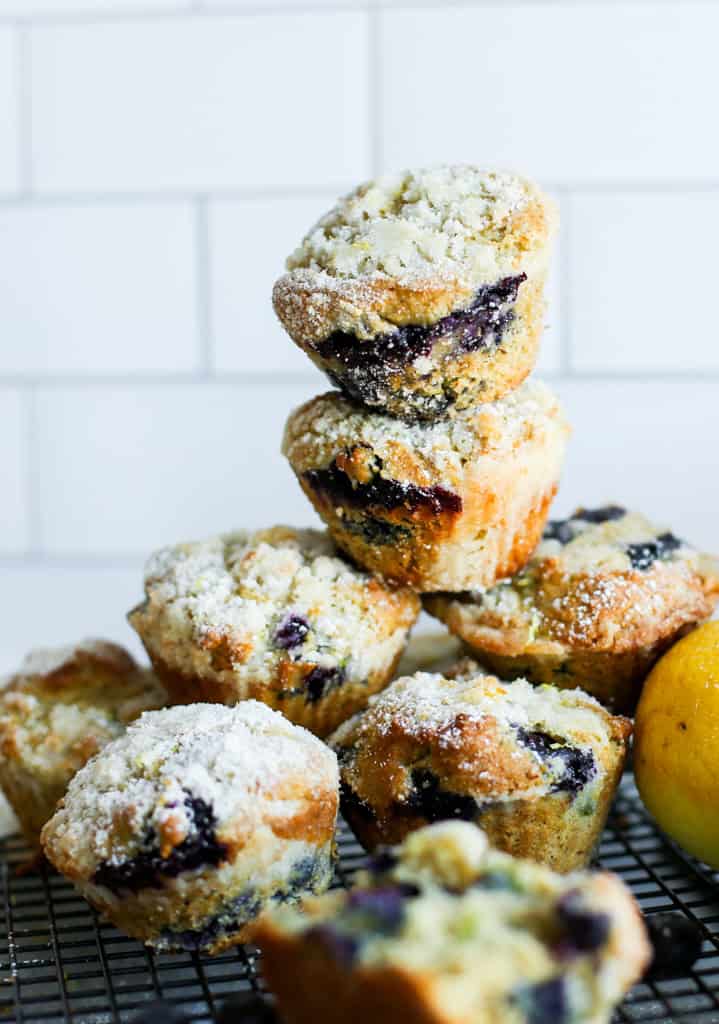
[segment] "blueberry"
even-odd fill
[[[416,769],[412,774],[413,789],[408,798],[404,803],[404,807],[419,814],[431,823],[449,819],[474,820],[479,812],[478,804],[474,798],[468,795],[455,793],[441,788],[439,778],[429,769]]]
[[[184,1024],[186,1017],[182,1014],[172,1005],[162,1000],[155,1000],[145,1005],[136,1015],[131,1018],[131,1024]]]
[[[576,890],[571,890],[562,897],[557,906],[557,914],[564,933],[560,943],[561,951],[569,954],[597,952],[606,942],[610,931],[610,919],[607,914],[591,910],[584,906],[581,893]]]
[[[614,505],[609,505],[593,509],[578,509],[574,514],[573,518],[594,524],[598,524],[619,519],[626,515],[626,509],[620,506]]]
[[[564,545],[569,543],[574,537],[574,531],[569,520],[553,520],[548,522],[543,532],[543,540],[555,540]]]
[[[316,941],[328,951],[338,963],[347,967],[351,966],[356,958],[361,945],[360,940],[353,936],[340,932],[332,923],[327,922],[311,926],[305,933],[305,938]]]
[[[325,469],[307,471],[302,475],[311,489],[326,494],[333,502],[360,509],[375,508],[390,511],[401,507],[413,512],[419,509],[427,509],[435,515],[445,512],[458,513],[463,509],[461,496],[440,486],[422,487],[383,477],[378,471],[368,483],[356,484],[337,466],[336,461]]]
[[[552,787],[553,792],[567,792],[575,796],[596,773],[596,763],[593,753],[567,744],[565,740],[555,737],[541,730],[529,730],[519,727],[516,732],[519,742],[545,760],[552,759],[560,759],[563,763],[563,771],[561,776]]]
[[[272,1024],[277,1019],[274,1010],[259,993],[251,991],[236,994],[230,997],[223,1002],[217,1017],[217,1024]]]
[[[653,950],[653,959],[648,973],[650,977],[659,978],[687,974],[701,954],[703,939],[703,932],[700,925],[679,913],[670,912],[650,915],[644,918]]]
[[[569,1019],[569,1008],[566,987],[563,979],[559,977],[538,983],[524,986],[515,990],[512,996],[512,1001],[517,1004],[525,1015],[527,1024],[566,1024]]]
[[[188,793],[184,802],[192,825],[189,835],[165,858],[159,852],[157,836],[152,829],[146,834],[143,845],[144,849],[136,856],[120,864],[105,861],[98,866],[93,877],[94,884],[105,886],[115,892],[125,889],[135,892],[147,887],[160,888],[162,877],[175,877],[185,871],[190,871],[206,865],[218,866],[227,856],[227,846],[217,840],[215,830],[217,822],[211,807],[203,800]]]
[[[404,920],[406,900],[419,894],[419,888],[409,883],[383,886],[372,889],[359,889],[351,890],[347,902],[347,911],[354,913],[359,913],[372,931],[391,934],[398,930]]]
[[[367,515],[356,521],[346,517],[343,521],[343,526],[349,533],[361,536],[367,543],[384,546],[400,543],[410,539],[412,534],[410,529],[404,526]]]
[[[346,677],[344,669],[340,666],[328,667],[322,667],[316,666],[304,679],[304,684],[307,703],[314,703],[320,700],[330,690],[341,686]]]
[[[682,542],[672,534],[668,532],[660,535],[653,541],[635,543],[627,545],[627,553],[633,568],[640,570],[646,570],[657,560],[663,559],[681,546]]]
[[[163,930],[163,937],[173,949],[179,949],[191,952],[203,950],[222,937],[235,933],[249,921],[255,918],[262,908],[263,902],[253,887],[249,887],[239,895],[223,905],[219,913],[205,920],[201,927],[179,931]]]
[[[310,630],[310,624],[304,616],[294,613],[289,613],[280,623],[274,635],[274,646],[287,650],[292,650],[302,645]]]

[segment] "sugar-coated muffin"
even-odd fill
[[[290,901],[327,887],[332,877],[338,793],[337,757],[318,739],[260,702],[246,701],[232,708],[214,704],[196,704],[147,713],[75,775],[61,804],[42,832],[43,849],[50,862],[73,882],[84,897],[124,932],[159,950],[184,949],[214,953],[249,938],[256,917],[272,902]]]
[[[168,697],[152,672],[140,667],[123,647],[103,640],[86,640],[75,645],[32,651],[0,694],[0,784],[17,816],[28,842],[38,848],[41,828],[52,815],[70,780],[85,763],[109,742],[122,734],[128,724],[144,711],[164,707]]]
[[[414,426],[356,405],[334,392],[317,397],[292,413],[286,426],[283,449],[305,492],[335,539],[359,564],[393,582],[409,585],[419,591],[456,590],[489,585],[522,567],[539,540],[558,481],[569,429],[556,396],[542,383],[529,382],[500,401],[467,410],[450,419]]]
[[[646,676],[659,655],[689,629],[710,616],[719,596],[719,563],[697,552],[665,528],[656,526],[640,515],[613,504],[601,508],[577,510],[569,519],[549,522],[542,542],[521,572],[488,590],[426,596],[426,608],[466,642],[491,669],[506,678],[523,676],[534,682],[585,689],[615,711],[633,712]]]
[[[346,562],[324,532],[276,527],[255,532],[239,531],[201,541],[164,548],[150,558],[145,572],[146,600],[129,614],[129,621],[138,632],[157,672],[175,702],[210,701],[230,704],[252,697],[282,711],[290,720],[322,736],[365,704],[368,697],[390,680],[419,610],[419,599],[408,589],[393,589]]]
[[[644,972],[652,951],[634,898],[619,878],[606,872],[559,875],[545,868],[490,849],[481,830],[468,823],[454,822],[426,827],[408,837],[400,848],[384,850],[359,877],[350,892],[336,891],[307,901],[302,915],[292,908],[279,908],[264,918],[257,937],[262,953],[262,970],[287,1024],[366,1024],[393,1024],[400,1019],[428,1024],[607,1024],[617,1003]]]
[[[405,172],[363,184],[338,202],[311,230],[287,262],[288,272],[274,285],[274,308],[290,336],[333,381],[355,400],[407,420],[431,420],[477,403],[494,401],[522,383],[535,364],[545,313],[543,290],[557,218],[555,206],[534,184],[516,175],[468,166],[447,166]]]
[[[408,833],[435,821],[457,818],[481,825],[494,846],[514,855],[527,857],[564,872],[587,864],[603,827],[623,769],[631,726],[628,720],[610,715],[597,701],[578,690],[566,691],[549,686],[535,687],[524,680],[504,683],[468,662],[451,677],[423,672],[399,679],[370,701],[369,707],[342,725],[329,740],[339,757],[343,815],[366,850],[401,841]]]

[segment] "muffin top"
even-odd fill
[[[483,456],[503,456],[549,431],[568,434],[568,427],[557,398],[544,383],[535,380],[527,382],[500,400],[459,411],[453,418],[427,423],[409,424],[395,418],[358,407],[336,392],[329,392],[308,402],[290,415],[285,430],[283,450],[297,472],[328,466],[335,458],[340,469],[360,484],[367,483],[374,475],[407,478],[420,485],[433,483],[438,476],[459,481],[474,461]]]
[[[610,715],[596,700],[579,690],[560,690],[551,686],[534,687],[523,679],[501,682],[470,662],[464,664],[454,677],[422,672],[397,680],[370,701],[368,708],[341,725],[329,739],[340,759],[342,779],[355,794],[375,808],[409,802],[430,821],[463,814],[460,802],[452,812],[452,794],[467,794],[477,801],[499,801],[561,793],[575,797],[600,780],[603,767],[614,763],[617,749],[623,747],[632,730],[628,720]]]
[[[301,664],[328,671],[342,668],[343,677],[364,680],[395,645],[418,615],[419,601],[409,590],[393,590],[341,558],[325,532],[278,527],[254,532],[239,531],[192,543],[180,544],[160,550],[148,560],[145,578],[146,601],[129,615],[151,653],[179,670],[188,668],[201,674],[237,675],[260,681],[273,678],[284,664]]]
[[[89,639],[74,645],[36,650],[28,654],[21,667],[0,693],[0,756],[11,762],[20,763],[38,779],[53,783],[68,778],[109,741],[120,735],[128,724],[146,710],[161,708],[167,701],[165,691],[150,671],[141,669],[125,649],[108,641]]]
[[[479,287],[532,267],[532,261],[544,250],[557,222],[555,207],[532,182],[513,174],[466,165],[455,165],[412,170],[366,182],[338,202],[308,233],[297,250],[287,259],[287,272],[275,285],[273,296],[276,311],[293,337],[316,341],[339,329],[366,338],[409,323],[428,324],[467,305]]]
[[[234,706],[195,704],[146,713],[80,771],[71,781],[66,796],[41,835],[45,852],[56,867],[71,878],[89,879],[113,889],[135,889],[155,885],[162,875],[172,877],[184,871],[233,860],[258,829],[267,828],[286,838],[311,838],[325,831],[334,819],[337,803],[337,765],[335,756],[320,740],[259,702],[249,700]]]
[[[561,876],[542,866],[491,850],[483,833],[473,824],[456,822],[431,825],[412,833],[399,848],[384,851],[360,874],[350,892],[332,892],[305,902],[302,914],[290,908],[274,909],[261,925],[259,944],[282,932],[322,948],[343,968],[394,968],[424,977],[423,997],[451,1010],[452,1019],[502,1019],[514,1007],[517,1020],[546,1021],[604,1019],[602,1004],[617,999],[648,962],[650,950],[635,902],[621,881],[608,873],[577,873]]]
[[[521,652],[550,653],[555,644],[619,651],[654,641],[662,634],[674,632],[684,621],[708,617],[719,595],[719,563],[701,554],[664,527],[655,525],[642,515],[614,504],[598,508],[577,510],[569,519],[549,521],[542,540],[522,572],[484,592],[441,596],[440,601],[449,605],[465,637],[506,655]]]

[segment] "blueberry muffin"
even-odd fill
[[[543,539],[524,570],[488,590],[426,596],[426,608],[466,642],[493,671],[506,678],[523,676],[532,681],[571,688],[579,686],[616,711],[629,714],[635,708],[644,679],[659,655],[689,629],[710,616],[719,596],[719,565],[707,556],[698,553],[667,530],[617,505],[577,510],[570,519],[548,523]]]
[[[554,205],[533,183],[511,174],[464,166],[450,166],[408,172],[366,183],[344,198],[314,226],[287,262],[288,272],[274,285],[274,308],[290,336],[348,397],[409,421],[431,420],[481,402],[493,402],[521,384],[535,364],[545,311],[543,289],[557,217]]]
[[[124,932],[159,950],[198,950],[213,953],[246,940],[258,915],[272,902],[290,901],[327,887],[332,875],[338,792],[337,758],[320,740],[259,702],[246,701],[232,708],[207,703],[146,713],[123,736],[108,746],[75,776],[61,805],[42,831],[43,850],[53,865],[73,882],[84,897]]]
[[[451,677],[426,672],[399,679],[370,701],[368,708],[342,725],[329,740],[339,757],[343,815],[366,850],[400,841],[410,832],[435,821],[457,818],[481,825],[496,848],[543,863],[563,873],[587,864],[600,834],[623,769],[631,726],[628,720],[610,715],[597,701],[581,692],[534,686],[522,679],[506,684],[469,663]]]
[[[163,707],[167,702],[166,692],[150,671],[140,668],[125,649],[107,641],[87,640],[73,646],[37,650],[28,655],[20,669],[0,693],[0,784],[14,810],[29,844],[38,849],[40,830],[53,813],[73,776],[94,754],[123,733],[127,725],[144,711]]]
[[[419,610],[419,599],[407,589],[392,589],[353,566],[339,555],[325,532],[276,527],[252,533],[240,531],[198,542],[167,547],[151,557],[146,569],[144,602],[130,613],[129,620],[140,636],[157,672],[175,703],[205,701],[232,704],[247,698],[255,698],[282,711],[290,720],[322,736],[363,706],[370,695],[389,682]]]
[[[539,540],[558,482],[569,428],[556,398],[544,384],[529,382],[500,401],[467,410],[450,419],[414,425],[354,405],[335,391],[315,398],[291,414],[286,427],[283,449],[305,492],[337,542],[358,564],[390,581],[422,591],[457,590],[488,585],[522,567]]]
[[[430,1024],[607,1024],[617,1003],[642,974],[652,954],[635,899],[619,878],[603,871],[559,876],[546,868],[489,849],[484,833],[469,823],[454,822],[426,827],[408,837],[399,849],[385,849],[358,878],[350,892],[336,891],[308,901],[304,914],[282,907],[263,920],[258,936],[264,974],[287,1024],[366,1024],[391,1024],[399,1019]]]

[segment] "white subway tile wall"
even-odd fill
[[[719,3],[658,0],[583,2],[461,2],[380,0],[0,0],[0,673],[13,668],[27,648],[95,633],[128,641],[125,613],[141,595],[141,562],[155,546],[233,526],[317,522],[278,450],[288,410],[328,385],[281,331],[270,306],[271,284],[302,233],[339,193],[369,174],[423,161],[462,160],[513,166],[539,178],[560,202],[563,225],[549,290],[548,324],[540,366],[565,399],[575,430],[557,508],[614,499],[639,506],[703,546],[719,548],[716,512],[719,502],[719,340],[713,314],[714,246],[719,229],[719,137],[713,128],[719,69],[712,49],[719,30]]]

